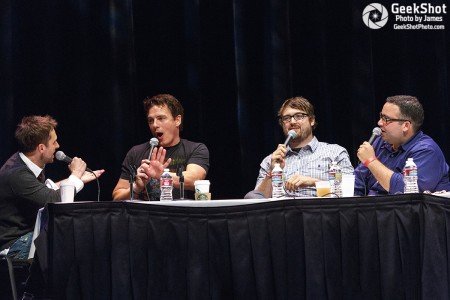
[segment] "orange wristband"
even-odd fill
[[[368,167],[369,164],[374,161],[378,159],[377,158],[376,156],[373,156],[369,158],[363,163],[365,167]]]

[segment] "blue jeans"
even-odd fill
[[[7,256],[12,258],[15,259],[28,259],[29,252],[31,247],[33,232],[29,232],[19,238],[13,243],[9,249]]]

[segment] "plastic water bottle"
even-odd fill
[[[272,198],[278,198],[284,196],[284,189],[283,184],[284,186],[283,177],[283,171],[279,163],[276,163],[274,168],[271,173],[272,175]]]
[[[418,185],[418,171],[417,166],[414,162],[413,158],[408,158],[404,167],[403,170],[404,189],[404,193],[417,193],[419,192]]]
[[[172,177],[169,172],[169,169],[164,169],[164,171],[160,178],[160,191],[161,189],[160,201],[172,201],[173,199],[172,190],[173,192],[173,181]]]
[[[333,193],[338,197],[342,197],[342,170],[340,166],[338,165],[336,161],[332,161],[329,168],[329,178],[331,189],[331,193]]]

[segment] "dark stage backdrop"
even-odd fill
[[[149,140],[150,136],[144,117],[141,104],[144,97],[160,93],[171,93],[181,101],[186,111],[184,137],[208,145],[211,156],[211,168],[208,176],[214,198],[240,198],[254,187],[260,161],[285,139],[275,119],[278,107],[289,96],[303,95],[315,104],[319,125],[315,133],[320,140],[339,144],[347,148],[354,163],[356,147],[369,136],[386,97],[395,94],[417,95],[424,105],[426,113],[424,130],[440,144],[448,160],[450,156],[449,126],[449,30],[394,30],[390,19],[387,26],[378,30],[370,30],[362,23],[362,11],[369,2],[351,1],[224,1],[142,1],[80,1],[54,0],[44,1],[6,0],[0,2],[0,102],[0,159],[2,164],[16,149],[13,133],[16,125],[23,116],[31,114],[52,114],[59,122],[58,135],[62,150],[71,156],[76,155],[84,158],[92,169],[104,167],[107,171],[101,179],[102,200],[111,200],[111,192],[117,181],[124,156],[131,146]],[[48,166],[48,173],[57,179],[67,174],[66,167],[59,162]],[[97,188],[92,183],[77,197],[81,200],[94,200]],[[392,2],[380,1],[388,8]],[[444,23],[448,28],[448,19],[444,14]]]

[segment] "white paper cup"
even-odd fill
[[[342,196],[345,197],[352,197],[354,196],[355,176],[356,175],[348,174],[343,174],[342,178],[342,182],[341,186],[342,188]]]
[[[331,196],[329,195],[331,192],[331,186],[329,181],[318,181],[316,182],[315,182],[317,197],[318,197]]]
[[[210,181],[208,180],[197,180],[194,182],[195,188],[195,192],[200,193],[209,193],[210,183]]]
[[[60,188],[61,202],[65,203],[74,202],[75,190],[76,190],[74,185],[72,184],[68,184],[64,183],[60,185]]]

